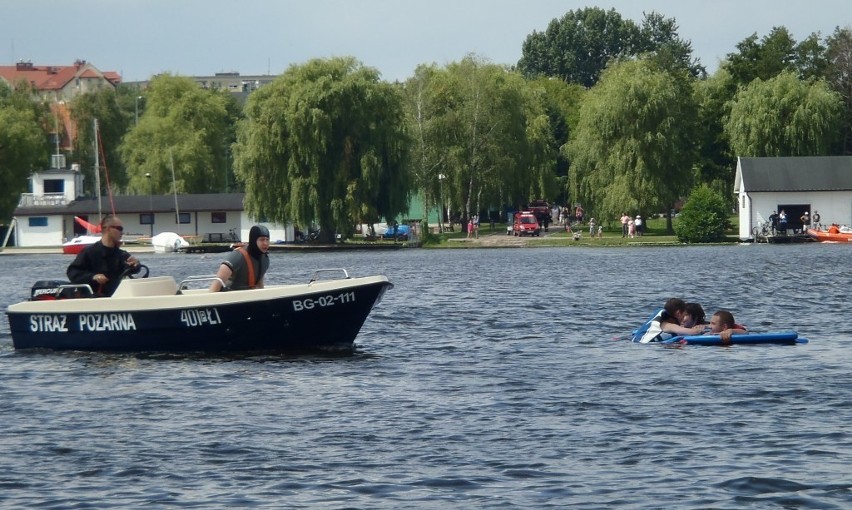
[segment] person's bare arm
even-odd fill
[[[679,336],[684,336],[699,335],[703,333],[705,329],[703,325],[696,326],[689,328],[668,322],[664,322],[661,326],[662,331],[673,334]]]
[[[732,336],[735,335],[748,334],[747,330],[736,328],[730,328],[723,331],[719,334],[720,338],[723,342],[730,342]]]
[[[212,282],[210,286],[210,292],[217,292],[223,289],[223,285],[221,282],[228,282],[232,275],[232,271],[230,267],[223,263],[219,268],[216,275],[219,279]]]

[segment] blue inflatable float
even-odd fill
[[[683,336],[674,336],[668,333],[660,332],[659,323],[652,324],[655,320],[659,320],[664,311],[660,310],[654,314],[643,325],[632,332],[631,341],[639,343],[683,344],[717,346],[728,345],[775,344],[791,345],[808,343],[807,339],[799,336],[796,331],[786,331],[736,334],[731,336],[730,340],[724,341],[719,335],[711,334]]]
[[[731,336],[730,341],[725,342],[717,335],[676,336],[659,342],[662,344],[669,344],[684,343],[690,345],[706,345],[711,346],[755,344],[783,344],[787,345],[802,344],[809,343],[806,338],[799,337],[797,332],[793,331],[781,331],[776,332],[737,334]]]

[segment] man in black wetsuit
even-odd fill
[[[111,296],[115,291],[120,283],[120,276],[129,268],[136,268],[130,273],[138,273],[141,268],[138,260],[127,252],[120,249],[123,232],[123,226],[121,221],[117,216],[107,215],[101,222],[101,240],[83,250],[68,267],[66,273],[70,281],[75,284],[89,284],[97,296]]]

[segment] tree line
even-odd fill
[[[570,11],[524,40],[521,60],[514,66],[495,64],[473,53],[450,65],[419,65],[405,82],[385,83],[378,72],[352,57],[317,59],[291,67],[240,105],[227,91],[202,89],[189,78],[166,74],[153,77],[145,90],[125,85],[76,97],[69,105],[77,134],[70,160],[79,163],[93,186],[94,145],[92,119],[99,119],[101,141],[114,192],[129,194],[246,191],[246,208],[257,219],[317,226],[328,241],[336,232],[348,237],[355,224],[392,220],[407,212],[412,195],[420,195],[425,211],[409,211],[414,217],[436,209],[453,218],[519,207],[538,197],[564,204],[580,203],[596,218],[617,218],[625,211],[647,215],[667,210],[702,185],[730,201],[736,157],[840,155],[852,154],[852,28],[838,28],[825,39],[816,33],[797,43],[784,26],[744,39],[711,76],[692,54],[691,43],[679,37],[676,20],[651,12],[638,24],[609,9],[587,8]],[[58,124],[27,85],[0,86],[0,215],[8,219],[30,172],[45,168],[52,150],[47,136]]]

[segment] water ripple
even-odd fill
[[[363,326],[354,356],[108,354],[14,352],[5,317],[0,318],[0,443],[6,468],[0,475],[0,506],[56,508],[144,507],[347,508],[610,508],[849,508],[852,503],[847,459],[852,455],[852,405],[846,397],[852,378],[852,327],[847,319],[848,247],[835,245],[761,246],[732,247],[427,251],[414,250],[369,254],[274,255],[269,282],[306,281],[317,267],[347,267],[352,275],[387,274],[396,285]],[[812,341],[805,346],[664,347],[629,344],[622,338],[672,294],[703,303],[709,313],[723,307],[754,329],[795,329]],[[67,257],[1,257],[0,279],[8,292],[0,298],[5,306],[26,298],[28,291],[17,275],[63,275]],[[219,258],[180,255],[146,256],[157,274],[208,274]]]

